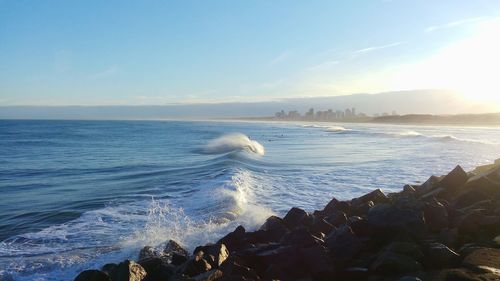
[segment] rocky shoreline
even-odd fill
[[[258,231],[247,232],[242,225],[213,244],[197,247],[191,254],[174,241],[168,241],[163,252],[157,252],[151,247],[146,246],[138,254],[137,261],[127,260],[117,264],[106,264],[99,270],[87,270],[80,273],[74,281],[135,281],[222,280],[355,280],[386,281],[447,280],[451,281],[470,280],[500,280],[500,158],[494,164],[477,167],[474,171],[465,172],[459,165],[445,176],[432,176],[422,185],[405,185],[401,192],[385,194],[379,189],[348,201],[340,201],[334,198],[323,209],[309,213],[294,207],[282,218],[270,216]]]

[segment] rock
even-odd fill
[[[427,260],[430,267],[437,268],[442,268],[451,267],[458,264],[460,257],[460,255],[444,245],[439,243],[431,243],[427,250]]]
[[[275,242],[280,240],[281,238],[288,230],[283,221],[281,218],[274,216],[270,216],[266,221],[261,227],[260,230],[262,230],[266,232],[269,237],[268,241],[272,241]]]
[[[113,272],[115,271],[118,266],[117,264],[113,263],[107,263],[109,264],[105,264],[101,269],[102,271],[106,273],[110,276],[112,276]]]
[[[424,216],[426,224],[429,230],[433,232],[439,232],[443,228],[447,228],[449,223],[448,220],[448,213],[446,207],[435,199],[425,205],[424,210]]]
[[[121,262],[113,272],[111,279],[114,281],[141,281],[145,279],[147,274],[144,268],[139,264],[133,261],[129,260],[125,260],[124,262]]]
[[[188,260],[187,256],[181,255],[177,253],[173,253],[171,259],[171,264],[177,266],[182,264]]]
[[[436,281],[498,281],[498,275],[492,274],[477,273],[467,269],[459,268],[453,269],[445,269],[434,273],[429,276],[429,280]]]
[[[396,281],[421,281],[423,280],[419,278],[414,276],[405,276],[400,278]]]
[[[283,223],[290,229],[292,229],[301,225],[304,226],[310,225],[311,221],[311,219],[307,213],[303,210],[299,208],[293,207],[294,208],[290,209],[283,219]]]
[[[223,272],[224,277],[236,277],[245,278],[245,280],[259,280],[260,278],[256,272],[252,269],[248,267],[244,266],[240,264],[235,261],[226,261],[225,263],[221,265],[221,268],[220,268]]]
[[[138,263],[143,267],[147,274],[144,280],[147,281],[166,280],[170,278],[174,274],[174,270],[173,266],[167,264],[160,258],[151,258],[147,259],[143,259]]]
[[[481,209],[477,209],[471,211],[464,215],[458,218],[457,218],[455,226],[457,226],[459,233],[469,235],[476,235],[480,229],[479,224],[484,215],[483,212],[485,211]]]
[[[162,256],[166,256],[170,261],[174,253],[175,254],[183,256],[188,257],[189,257],[189,254],[187,250],[186,250],[176,242],[173,240],[169,240],[166,245],[163,251]]]
[[[283,245],[293,245],[299,247],[303,247],[312,246],[323,243],[324,242],[320,239],[314,236],[309,232],[307,228],[303,227],[298,227],[283,236],[280,242]]]
[[[318,235],[320,235],[320,233],[325,234],[327,234],[336,228],[332,225],[333,224],[328,223],[325,219],[320,217],[314,216],[313,223],[310,228],[312,233]]]
[[[346,223],[347,221],[347,217],[345,213],[341,211],[333,211],[329,216],[325,217],[325,221],[336,227],[338,227]]]
[[[403,192],[401,192],[405,195],[410,195],[412,196],[416,194],[416,189],[411,185],[405,185],[403,188]]]
[[[222,238],[216,243],[219,244],[224,244],[230,252],[236,251],[242,249],[246,243],[246,239],[245,238],[246,232],[244,227],[240,225],[232,232],[228,234]]]
[[[223,272],[217,269],[213,269],[211,270],[193,277],[194,280],[199,281],[212,281],[220,279],[223,275]]]
[[[460,165],[457,165],[454,169],[443,178],[439,183],[440,186],[445,188],[447,191],[452,190],[456,190],[463,185],[468,181],[468,177],[466,172],[464,171]]]
[[[207,245],[203,247],[198,247],[195,251],[195,252],[202,251],[203,253],[203,258],[210,263],[211,267],[214,268],[218,268],[229,256],[229,252],[224,244],[217,244],[213,245]]]
[[[488,248],[484,248],[480,249],[477,249],[465,257],[462,263],[463,265],[472,269],[476,269],[488,270],[488,268],[491,272],[495,272],[500,275],[500,249]]]
[[[417,194],[422,195],[431,191],[438,187],[437,186],[440,180],[440,178],[436,176],[431,176],[427,181],[418,187],[416,188]]]
[[[348,218],[348,225],[358,237],[367,237],[371,235],[371,228],[367,220],[363,218],[355,216]]]
[[[414,259],[419,262],[423,261],[424,257],[424,255],[419,246],[416,244],[408,242],[392,242],[392,243],[388,245],[385,249],[385,251],[387,251],[413,258]]]
[[[158,257],[161,255],[155,251],[153,247],[149,246],[144,246],[140,251],[139,256],[139,260],[140,260],[151,258]]]
[[[351,214],[355,216],[365,216],[371,208],[375,205],[373,201],[367,201],[369,202],[362,203],[358,205],[354,205],[351,209]]]
[[[344,261],[350,260],[358,254],[362,248],[362,243],[349,226],[344,225],[328,234],[326,238],[326,245],[331,255],[335,260]]]
[[[111,281],[110,277],[105,273],[101,271],[97,270],[85,270],[80,273],[74,280],[75,281]]]
[[[314,280],[332,280],[335,274],[333,264],[328,255],[326,250],[323,246],[318,245],[310,247],[300,249],[299,252],[301,259],[299,263],[305,266],[306,270],[310,273]]]
[[[370,267],[370,271],[377,273],[384,274],[405,273],[409,273],[421,270],[422,268],[421,264],[412,258],[404,255],[399,254],[389,251],[383,251],[378,257],[375,261]]]
[[[454,201],[454,207],[458,209],[464,208],[465,207],[470,206],[478,202],[484,201],[489,199],[489,196],[483,192],[479,190],[471,189],[473,190],[467,190],[456,197]]]
[[[212,269],[211,265],[203,258],[204,254],[202,251],[199,251],[189,260],[184,264],[183,265],[180,271],[184,274],[190,277],[192,277],[203,273],[208,271]]]
[[[459,238],[458,229],[456,228],[448,229],[450,228],[445,228],[440,231],[439,237],[439,241],[449,247],[453,248],[457,246],[459,242]]]
[[[340,201],[335,198],[333,198],[325,207],[322,211],[322,214],[323,212],[324,216],[328,216],[334,212],[336,211],[349,212],[350,208],[350,202]]]
[[[374,235],[380,236],[385,239],[387,239],[396,235],[401,234],[407,235],[410,237],[421,237],[425,231],[425,223],[421,206],[418,201],[400,199],[392,204],[379,204],[370,209],[367,216],[368,222],[374,232]]]
[[[375,204],[383,203],[387,203],[389,200],[385,194],[383,193],[381,189],[377,189],[373,191],[360,197],[352,199],[351,202],[352,205],[362,205],[367,203],[371,201]]]

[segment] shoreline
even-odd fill
[[[293,207],[283,218],[271,215],[258,230],[249,232],[241,225],[213,244],[198,246],[191,254],[174,241],[169,240],[161,253],[146,245],[138,254],[137,261],[126,260],[118,264],[106,264],[100,269],[91,269],[81,272],[74,281],[113,281],[132,280],[136,281],[173,280],[348,280],[393,281],[444,280],[499,280],[500,273],[500,158],[495,163],[478,167],[467,173],[459,166],[444,176],[432,176],[421,185],[405,185],[400,192],[385,194],[380,188],[359,197],[344,201],[333,198],[323,209],[308,213],[301,209]]]

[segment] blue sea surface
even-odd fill
[[[293,205],[310,211],[321,208],[333,197],[349,199],[379,187],[386,192],[398,192],[404,184],[422,182],[434,174],[445,174],[459,164],[467,170],[500,158],[500,127],[417,126],[362,124],[242,122],[174,121],[86,121],[0,120],[0,280],[73,280],[79,271],[99,267],[108,262],[118,262],[126,258],[136,259],[140,248],[146,245],[161,247],[166,240],[173,239],[190,249],[201,244],[214,241],[240,224],[254,230],[271,214],[284,215]]]

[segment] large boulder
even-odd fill
[[[361,241],[355,234],[349,226],[345,225],[331,232],[326,238],[326,245],[332,258],[339,261],[346,261],[351,259],[357,255],[361,250],[363,245]]]
[[[85,270],[80,273],[74,280],[75,281],[111,281],[110,277],[105,273],[101,271],[97,270]]]
[[[229,233],[218,241],[217,244],[224,244],[230,252],[241,250],[246,245],[246,241],[245,237],[246,235],[246,231],[244,227],[240,225],[233,232]]]
[[[460,255],[446,246],[442,244],[438,243],[431,243],[428,248],[426,258],[427,256],[427,262],[429,267],[438,268],[443,268],[452,267],[458,264],[460,257]]]
[[[426,232],[424,218],[421,203],[412,199],[406,198],[401,198],[390,204],[379,204],[370,209],[367,216],[368,222],[374,234],[374,235],[387,239],[399,234],[403,234],[412,237],[419,238]]]
[[[335,226],[334,226],[328,222],[323,218],[316,216],[314,216],[313,222],[310,228],[311,232],[316,235],[318,236],[325,235],[331,232],[331,231],[335,229]]]
[[[480,249],[477,249],[465,257],[463,261],[463,265],[470,268],[474,270],[479,270],[495,272],[500,275],[500,249],[488,248],[484,248]]]
[[[337,211],[339,210],[332,212],[331,214],[324,218],[326,222],[336,227],[338,227],[346,223],[347,222],[347,218],[346,214],[342,211]]]
[[[307,226],[311,224],[312,222],[312,217],[310,217],[308,213],[301,209],[296,207],[292,207],[294,208],[290,209],[283,219],[283,223],[290,229],[292,229],[299,226]]]
[[[145,270],[147,274],[144,280],[145,281],[168,280],[174,273],[174,268],[172,265],[166,264],[164,260],[160,258],[150,258],[139,261],[139,263]]]
[[[185,249],[178,243],[173,240],[169,240],[166,245],[162,253],[162,256],[166,257],[171,260],[171,259],[174,254],[186,257],[186,258],[189,257],[189,254],[187,250]]]
[[[146,279],[147,273],[145,269],[139,264],[133,261],[129,260],[125,260],[125,261],[120,263],[112,273],[111,278],[114,281],[142,281]]]
[[[342,201],[337,200],[336,198],[332,198],[332,199],[324,208],[320,213],[323,215],[321,216],[327,216],[336,211],[349,212],[351,205],[350,207],[350,202]]]
[[[229,252],[226,247],[223,243],[219,243],[221,244],[207,245],[198,247],[194,250],[194,254],[201,253],[204,260],[205,260],[210,264],[211,268],[218,268],[229,256]]]
[[[316,237],[310,233],[308,229],[304,227],[298,227],[283,236],[280,242],[281,244],[286,245],[293,245],[299,247],[304,247],[317,245],[323,243],[323,241],[317,237]]]
[[[365,204],[369,202],[370,201],[374,203],[375,204],[383,203],[387,203],[389,200],[385,194],[383,193],[381,189],[377,189],[360,197],[352,199],[351,202],[352,205],[357,206]]]
[[[468,177],[466,172],[464,171],[460,165],[457,165],[454,169],[443,178],[439,183],[440,186],[445,188],[447,191],[452,190],[456,190],[459,188],[468,181]]]
[[[204,254],[203,251],[199,251],[195,253],[195,254],[192,258],[182,265],[180,272],[190,277],[196,276],[208,271],[212,269],[211,265],[203,258]]]
[[[449,222],[448,219],[448,213],[447,209],[443,204],[438,201],[434,199],[427,203],[424,208],[424,216],[426,224],[429,230],[433,232],[438,232],[442,229],[448,227]]]
[[[370,271],[377,273],[383,274],[408,273],[414,272],[423,269],[420,263],[414,259],[405,255],[399,254],[389,251],[382,252],[371,266]]]
[[[274,216],[270,216],[266,221],[260,228],[259,230],[262,230],[266,232],[268,237],[268,240],[271,241],[275,242],[280,240],[283,235],[288,231],[288,229],[281,218]]]
[[[335,270],[332,262],[326,250],[323,246],[319,245],[314,246],[300,249],[299,252],[300,259],[299,263],[304,266],[307,272],[311,275],[314,280],[332,280],[335,274]]]

